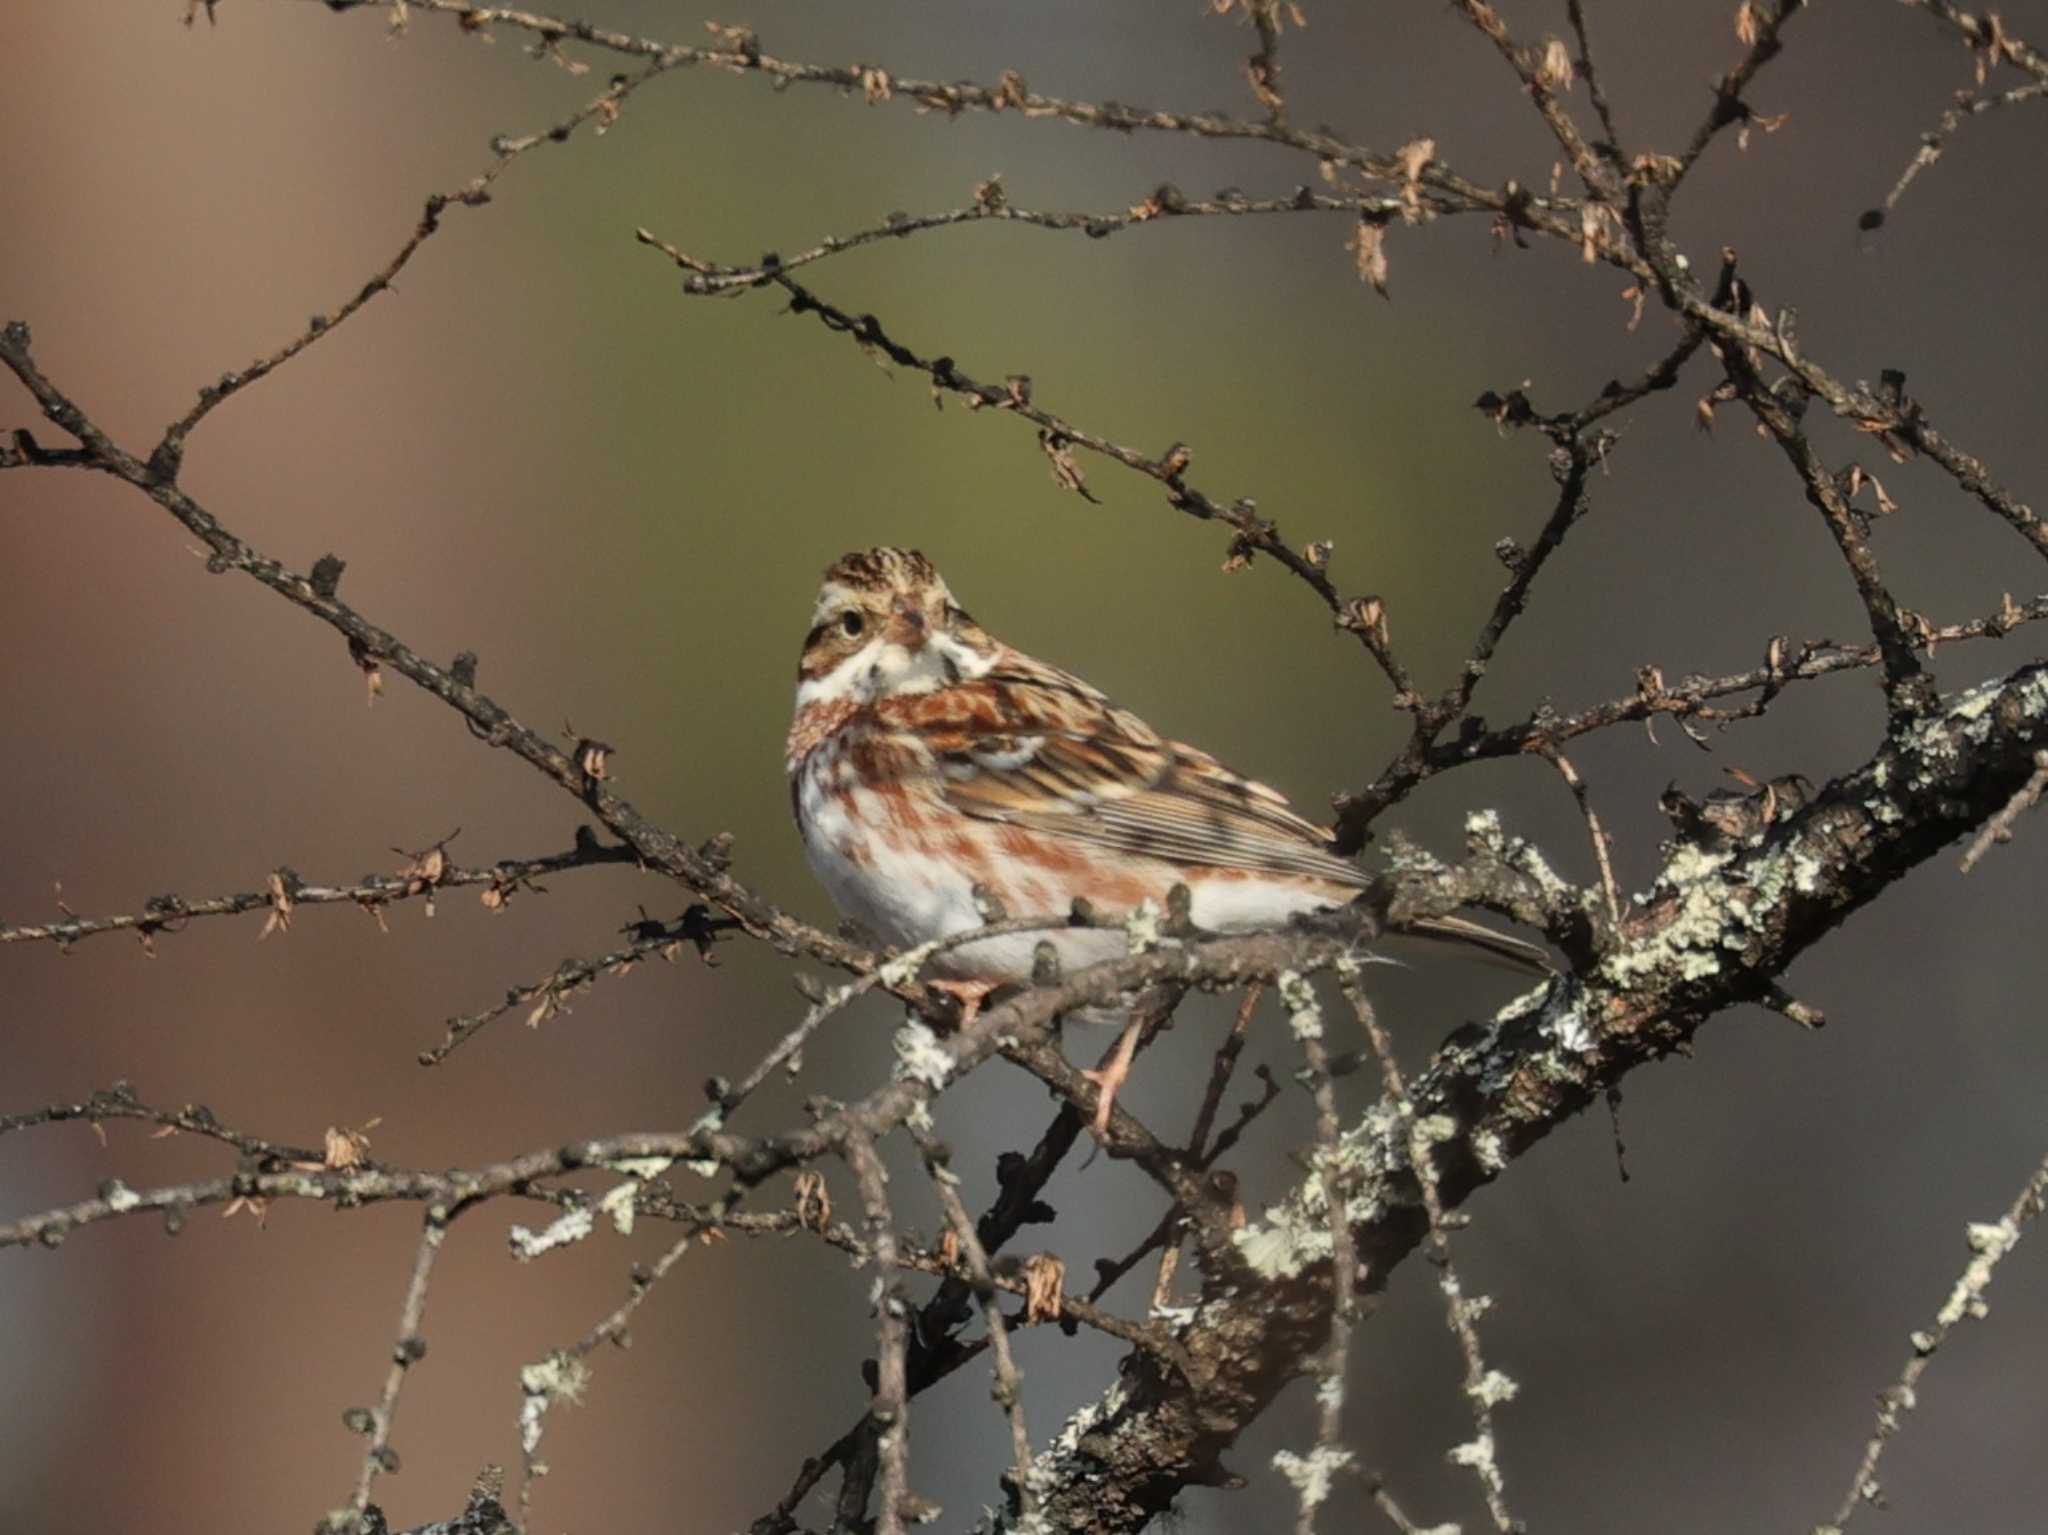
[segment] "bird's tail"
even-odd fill
[[[1526,974],[1555,975],[1556,970],[1546,950],[1537,945],[1498,931],[1482,923],[1451,915],[1418,918],[1390,929],[1392,933],[1456,944],[1467,950],[1476,949],[1488,959]]]

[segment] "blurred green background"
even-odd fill
[[[482,685],[527,722],[606,738],[623,792],[688,837],[734,832],[741,877],[812,919],[829,918],[789,829],[780,758],[796,650],[820,568],[845,548],[920,545],[988,626],[1316,809],[1367,780],[1401,736],[1382,682],[1306,591],[1268,565],[1223,576],[1224,533],[1175,514],[1149,483],[1083,458],[1099,508],[1055,488],[1029,429],[948,406],[767,295],[690,299],[635,226],[724,263],[966,201],[991,173],[1027,208],[1123,210],[1160,184],[1284,195],[1316,167],[1271,149],[914,110],[694,69],[646,86],[613,129],[529,154],[482,209],[456,209],[387,296],[202,428],[185,484],[242,536],[298,568],[339,552],[349,600],[431,656],[480,651]],[[1589,1116],[1475,1204],[1466,1277],[1500,1300],[1488,1339],[1525,1391],[1501,1424],[1515,1506],[1536,1530],[1802,1528],[1832,1508],[1869,1426],[1869,1404],[1962,1261],[1961,1222],[2000,1209],[2042,1147],[2038,850],[2028,833],[1965,880],[1940,860],[1796,969],[1792,985],[1839,1022],[1818,1037],[1761,1014],[1716,1022],[1696,1059],[1642,1076],[1623,1114],[1634,1182],[1616,1179],[1608,1126]],[[942,231],[837,257],[807,274],[820,294],[984,380],[1028,372],[1048,409],[1150,453],[1184,439],[1210,495],[1252,495],[1293,540],[1333,539],[1338,585],[1384,596],[1402,656],[1430,686],[1448,679],[1503,579],[1490,546],[1537,532],[1553,495],[1538,441],[1501,437],[1469,402],[1527,381],[1541,408],[1568,408],[1669,348],[1664,315],[1628,334],[1621,278],[1560,248],[1494,250],[1481,220],[1390,232],[1392,303],[1357,282],[1342,216],[1147,224],[1103,241],[1006,224]],[[263,353],[353,292],[410,231],[424,197],[481,171],[492,135],[545,128],[603,87],[612,59],[581,77],[423,13],[397,38],[380,14],[241,0],[187,31],[178,0],[0,8],[1,311],[33,322],[42,365],[125,443],[148,443],[203,381]],[[397,680],[374,708],[333,635],[246,581],[208,577],[181,530],[132,492],[67,473],[0,479],[0,638],[11,793],[0,798],[0,914],[133,910],[152,894],[256,888],[274,865],[341,881],[460,827],[464,862],[566,847],[578,819],[561,795]],[[573,1135],[687,1123],[706,1075],[743,1071],[801,1008],[785,967],[748,948],[607,983],[535,1033],[509,1020],[432,1073],[411,1064],[441,1023],[681,902],[664,884],[604,870],[490,916],[462,894],[375,926],[327,908],[258,946],[259,919],[195,924],[148,962],[125,939],[0,953],[0,1110],[80,1096],[117,1078],[283,1140],[380,1116],[375,1154],[409,1164],[475,1163]],[[339,1415],[376,1392],[416,1217],[278,1208],[269,1219],[83,1232],[60,1251],[0,1255],[0,1528],[304,1529],[351,1485],[358,1449]],[[2039,109],[1975,120],[1878,237],[1855,231],[1971,68],[1922,16],[1866,5],[1802,17],[1754,100],[1790,122],[1703,165],[1675,228],[1697,263],[1733,243],[1768,305],[1797,304],[1806,349],[1849,378],[1900,365],[1941,424],[2024,492],[2042,483]],[[550,1435],[535,1529],[726,1531],[756,1518],[861,1408],[865,1280],[823,1249],[735,1241],[694,1254]],[[1825,534],[1776,456],[1727,411],[1714,437],[1692,427],[1705,368],[1627,416],[1610,474],[1480,695],[1496,718],[1623,694],[1645,661],[1676,675],[1757,664],[1770,635],[1856,637],[1861,615]],[[752,23],[771,53],[950,80],[1020,70],[1039,91],[1250,115],[1247,29],[1196,4],[794,4],[730,11],[607,0],[598,23],[694,42],[706,20]],[[378,1488],[395,1524],[446,1515],[484,1461],[515,1459],[516,1371],[609,1310],[659,1231],[510,1268],[490,1211],[457,1228],[394,1437],[407,1469]],[[1441,7],[1314,7],[1283,53],[1294,116],[1387,150],[1424,133],[1467,175],[1545,185],[1554,157],[1491,48]],[[2048,1273],[2030,1246],[2001,1268],[1991,1328],[1952,1343],[1885,1477],[1905,1529],[2012,1530],[2039,1520]],[[1576,750],[1635,889],[1655,870],[1660,787],[1717,788],[1723,765],[1820,777],[1862,760],[1883,722],[1876,689],[1857,677],[1817,686],[1699,754],[1675,730],[1617,732]],[[1468,1430],[1436,1298],[1421,1271],[1402,1274],[1358,1348],[1353,1447],[1425,1519],[1476,1518],[1469,1479],[1440,1459]],[[1821,422],[1824,451],[1874,467],[1906,510],[1878,535],[1904,602],[1948,622],[2042,584],[2001,529],[1936,475]],[[1675,148],[1735,53],[1730,4],[1592,4],[1591,23],[1631,147]],[[46,1131],[0,1144],[0,1211],[217,1168],[210,1150],[116,1128]],[[1577,878],[1592,874],[1572,804],[1541,764],[1516,762],[1435,783],[1389,821],[1447,853],[1469,808],[1495,804]],[[959,1523],[996,1496],[1002,1425],[972,1369],[915,1406],[915,1482]],[[975,1199],[1051,1112],[1036,1084],[993,1068],[948,1097],[939,1117]],[[1143,1180],[1105,1162],[1061,1175],[1052,1244],[1079,1273],[1148,1230],[1157,1204]],[[1306,1398],[1275,1412],[1232,1458],[1251,1488],[1182,1498],[1190,1532],[1268,1527],[1290,1507],[1269,1455],[1310,1436]],[[887,1007],[850,1015],[743,1124],[785,1124],[805,1092],[857,1093],[886,1073]],[[1382,1005],[1418,1057],[1455,1022],[1503,1001],[1497,976],[1425,962],[1386,972]],[[1112,1379],[1114,1350],[1030,1334],[1020,1341],[1037,1436]],[[1220,1019],[1198,1008],[1129,1089],[1133,1108],[1184,1125]],[[1292,1095],[1237,1160],[1255,1200],[1285,1187],[1306,1117]],[[2015,665],[2039,647],[2028,634],[1937,658],[1950,686]],[[1523,37],[1563,28],[1561,4],[1507,9]],[[2012,32],[2048,39],[2048,5],[2007,6]],[[1254,1057],[1293,1067],[1268,1019]]]

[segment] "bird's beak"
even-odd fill
[[[886,633],[888,640],[903,647],[908,652],[915,653],[923,649],[928,639],[927,623],[921,610],[910,598],[900,598],[893,604],[889,617]]]

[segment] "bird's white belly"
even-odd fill
[[[966,872],[914,847],[908,836],[891,835],[881,795],[846,781],[846,771],[838,753],[827,744],[806,761],[798,777],[799,825],[810,864],[841,911],[894,947],[908,947],[983,925]]]
[[[974,930],[986,920],[974,898],[974,874],[958,860],[921,846],[922,839],[890,823],[890,807],[880,795],[849,781],[842,757],[827,743],[804,763],[798,775],[799,824],[809,862],[840,910],[888,944],[902,949]],[[1052,928],[979,940],[933,958],[932,971],[943,975],[1017,983],[1030,979],[1039,943],[1051,942],[1066,972],[1128,953],[1129,939],[1122,929]],[[1328,908],[1333,901],[1292,881],[1237,877],[1196,880],[1191,887],[1191,918],[1198,927],[1211,932],[1237,932],[1281,926],[1296,913]],[[1088,889],[1035,868],[1003,882],[1010,916],[1062,917]],[[1178,872],[1162,864],[1154,900],[1163,906]]]

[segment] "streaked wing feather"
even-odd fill
[[[1190,865],[1312,877],[1359,889],[1368,882],[1362,872],[1327,850],[1325,833],[1292,811],[1277,791],[1233,773],[1202,752],[1168,740],[1076,678],[1013,654],[979,686],[954,689],[961,705],[928,737],[948,764],[947,799],[962,812],[1109,849]],[[1000,710],[982,706],[999,697]]]

